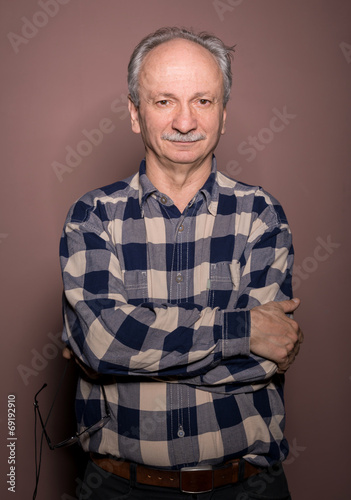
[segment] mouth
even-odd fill
[[[169,141],[172,142],[173,144],[180,145],[190,145],[195,144],[200,141]]]

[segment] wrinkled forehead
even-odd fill
[[[221,70],[213,54],[205,48],[194,42],[181,39],[174,40],[165,42],[152,49],[145,57],[142,64],[139,79],[139,84],[140,90],[146,89],[150,91],[154,87],[159,87],[163,85],[172,85],[201,82],[217,87],[220,92],[223,86],[223,78]]]

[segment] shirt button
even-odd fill
[[[180,274],[178,274],[176,278],[176,282],[179,283],[181,283],[183,280],[183,276]]]
[[[178,431],[177,430],[177,435],[180,439],[181,438],[185,436],[185,433],[182,426],[180,424]]]
[[[166,204],[168,200],[165,196],[162,196],[160,200],[162,204]]]
[[[184,230],[184,226],[181,224],[178,229],[179,232],[182,232]]]

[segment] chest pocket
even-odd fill
[[[124,278],[124,284],[128,297],[128,302],[133,305],[138,305],[143,302],[147,301],[148,292],[147,279],[147,271],[137,270],[129,270],[123,272]]]
[[[240,279],[240,265],[238,261],[233,261],[231,262],[220,262],[215,264],[211,264],[210,269],[210,277],[208,285],[209,290],[208,299],[208,306],[212,308],[217,307],[222,309],[235,308],[236,302],[237,302]]]

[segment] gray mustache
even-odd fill
[[[206,139],[206,135],[200,133],[196,133],[190,132],[186,134],[183,134],[179,132],[175,132],[173,133],[166,133],[161,136],[162,140],[167,140],[173,142],[194,142]]]

